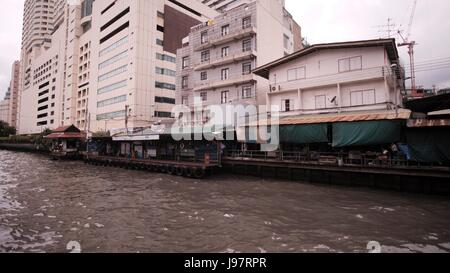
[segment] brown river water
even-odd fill
[[[62,161],[55,162],[42,155],[0,151],[0,252],[69,252],[69,246],[75,245],[83,252],[214,252],[270,253],[311,252],[367,252],[368,241],[377,241],[381,246],[381,252],[450,252],[450,198],[381,191],[364,188],[353,188],[288,182],[271,179],[238,176],[222,174],[202,180],[195,180],[161,174],[85,165],[81,162]]]

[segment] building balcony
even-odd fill
[[[255,75],[253,74],[248,74],[230,78],[226,80],[212,80],[198,86],[194,88],[195,92],[208,90],[220,88],[230,86],[237,85],[241,85],[247,83],[255,82],[256,80]]]
[[[234,54],[230,55],[226,57],[221,58],[207,61],[199,64],[195,66],[194,71],[198,71],[213,68],[231,63],[243,61],[255,58],[257,55],[256,51],[252,50],[250,51],[241,52]]]
[[[199,51],[224,44],[230,43],[230,42],[238,40],[255,35],[257,30],[255,26],[249,26],[251,27],[244,28],[240,28],[233,30],[232,30],[227,34],[228,35],[211,37],[208,41],[202,44],[195,47],[194,48],[195,51]]]
[[[80,25],[83,27],[88,24],[91,23],[92,19],[92,15],[88,15],[90,16],[86,16],[82,18],[81,17]]]

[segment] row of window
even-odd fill
[[[246,86],[242,86],[241,93],[241,98],[244,99],[249,99],[253,97],[253,92],[251,84]],[[230,94],[229,90],[225,91],[221,91],[221,103],[224,104],[229,103]],[[201,92],[200,95],[201,101],[205,102],[208,101],[208,92]],[[184,105],[188,105],[189,103],[189,97],[187,96],[183,96],[182,99],[182,104]]]
[[[155,87],[157,88],[171,90],[176,90],[176,86],[173,84],[166,83],[162,82],[155,82]]]
[[[156,57],[158,60],[167,61],[169,62],[176,63],[176,58],[171,56],[169,56],[165,54],[156,53]]]
[[[362,56],[358,56],[356,57],[346,58],[338,60],[339,73],[341,73],[353,71],[362,70]],[[290,81],[294,81],[299,80],[306,79],[306,67],[304,66],[302,67],[295,68],[291,69],[288,69],[287,74],[287,80]]]
[[[252,63],[250,62],[246,62],[242,64],[242,75],[247,75],[251,74],[252,68]],[[229,68],[225,68],[221,70],[221,80],[229,80],[230,70]],[[183,76],[182,79],[182,88],[184,89],[188,88],[188,84],[189,80],[188,76]],[[204,81],[208,79],[208,75],[207,71],[204,71],[200,73],[200,81]]]
[[[123,73],[127,71],[128,69],[127,65],[123,65],[125,66],[120,67],[109,72],[98,77],[98,82],[101,82],[108,79]]]
[[[99,108],[115,104],[119,103],[124,102],[127,100],[127,96],[125,95],[121,95],[123,96],[120,96],[105,100],[101,101],[100,100],[97,104],[98,109]]]
[[[126,50],[122,52],[103,62],[99,64],[99,69],[102,69],[123,59],[127,57],[128,55],[128,50]]]
[[[97,94],[102,94],[110,92],[126,86],[127,86],[127,80],[123,80],[123,81],[118,82],[101,88],[97,90]]]
[[[99,57],[100,57],[108,53],[125,44],[129,42],[129,40],[128,35],[123,38],[119,40],[111,45],[104,49],[99,52]]]
[[[175,77],[176,75],[176,71],[171,70],[166,68],[162,68],[156,67],[155,70],[156,74],[164,75],[168,76],[172,76]]]
[[[350,106],[354,107],[355,106],[371,105],[376,104],[376,100],[375,89],[369,90],[352,91],[350,94]],[[326,95],[318,95],[314,97],[315,105],[315,110],[327,109],[327,99]],[[294,111],[294,100],[290,99],[286,99],[281,101],[281,111],[287,112]]]
[[[252,39],[246,39],[242,41],[242,52],[247,52],[252,50]],[[206,50],[201,52],[201,63],[210,61],[210,50]],[[228,46],[226,46],[221,48],[221,57],[223,58],[228,57],[230,52],[230,47]],[[189,65],[190,64],[186,63],[187,66],[185,66],[185,62],[183,62],[183,68],[187,68]]]
[[[242,29],[246,29],[251,27],[252,25],[251,15],[242,19]],[[204,30],[206,31],[201,32],[201,43],[204,44],[208,42],[209,40],[209,34],[208,30]],[[229,34],[230,32],[230,24],[228,24],[223,26],[222,26],[220,30],[221,30],[221,36],[225,36]]]
[[[110,112],[110,113],[101,114],[97,115],[97,119],[98,121],[102,120],[115,119],[113,118],[125,117],[126,113],[125,110],[121,110],[123,111]]]
[[[162,97],[156,96],[155,98],[155,102],[158,103],[173,104],[177,103],[176,102],[174,98]]]

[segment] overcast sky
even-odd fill
[[[383,35],[376,26],[387,24],[387,19],[391,17],[398,27],[403,24],[405,30],[410,16],[413,0],[286,0],[287,8],[303,28],[303,34],[310,44],[352,40],[379,38]],[[416,49],[417,70],[422,71],[417,74],[418,85],[430,86],[435,84],[439,87],[450,86],[450,21],[449,17],[450,11],[450,0],[419,0],[412,31],[411,38],[419,43]],[[23,0],[1,0],[3,5],[0,14],[0,97],[1,100],[9,85],[11,65],[13,61],[19,58],[20,52]],[[399,48],[404,64],[409,65],[406,48]],[[447,68],[436,70],[429,70],[443,67]]]

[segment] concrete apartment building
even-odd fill
[[[234,104],[245,105],[265,105],[268,80],[251,73],[253,69],[294,52],[296,48],[302,48],[297,42],[301,40],[299,28],[294,28],[295,22],[292,17],[284,8],[284,1],[264,0],[244,1],[235,7],[224,12],[210,21],[196,26],[192,28],[189,37],[184,40],[185,47],[178,49],[177,104],[193,107],[200,101],[202,106]],[[204,113],[201,119],[203,120],[210,114]],[[201,117],[195,117],[198,121]]]
[[[394,38],[362,41],[324,44],[315,45],[255,69],[254,73],[269,80],[270,84],[266,89],[268,104],[281,106],[282,116],[324,114],[365,111],[384,111],[402,107],[402,98],[400,90],[404,90],[404,78],[402,73],[398,72],[395,79],[392,66],[399,65],[399,56]],[[394,67],[398,71],[402,70]]]
[[[83,130],[98,131],[124,128],[127,114],[129,128],[147,126],[162,118],[168,118],[175,102],[175,57],[176,49],[181,46],[181,40],[188,34],[190,27],[217,15],[217,12],[194,0],[160,0],[156,1],[136,0],[104,0],[64,1],[26,0],[24,12],[24,31],[22,48],[23,72],[20,79],[19,114],[18,129],[21,134],[39,133],[47,128],[52,129],[64,125],[74,124]],[[40,37],[36,41],[29,37]],[[42,32],[45,24],[47,32]]]

